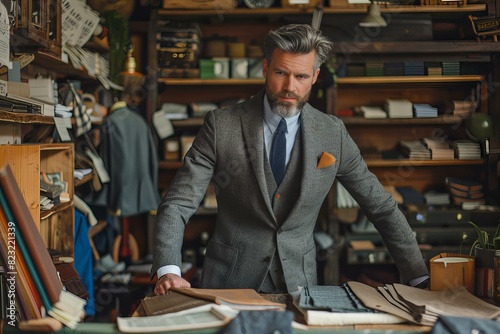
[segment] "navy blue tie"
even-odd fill
[[[286,149],[286,136],[287,126],[286,122],[284,118],[282,118],[274,134],[273,141],[272,141],[270,158],[271,168],[277,185],[279,186],[282,180],[285,173]]]

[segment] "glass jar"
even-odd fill
[[[500,250],[496,250],[495,252],[494,261],[494,288],[493,297],[494,301],[497,306],[500,306]]]

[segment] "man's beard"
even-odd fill
[[[296,94],[291,92],[283,91],[276,93],[272,93],[266,86],[266,93],[268,100],[273,112],[278,115],[285,118],[294,116],[298,114],[302,109],[307,102],[311,93],[311,90],[308,91],[306,95],[301,98],[300,96]],[[279,100],[279,97],[289,97],[297,99],[296,106],[289,102],[284,102]]]

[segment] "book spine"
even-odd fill
[[[27,249],[27,259],[32,259],[34,267],[39,274],[48,296],[52,305],[56,303],[62,290],[62,284],[58,276],[54,265],[46,247],[29,211],[25,201],[13,175],[9,165],[8,164],[0,170],[0,187],[3,191],[8,205],[12,210],[13,217],[15,220],[18,231],[19,239],[25,242]]]
[[[48,311],[52,308],[52,304],[47,295],[43,284],[41,280],[39,275],[39,271],[32,261],[32,257],[31,257],[23,238],[19,232],[18,228],[18,224],[15,223],[9,208],[3,189],[0,188],[0,204],[2,213],[6,215],[1,218],[8,222],[13,222],[16,226],[16,231],[15,235],[16,247],[20,248],[20,252],[21,257],[19,259],[15,259],[20,261],[18,263],[21,270],[21,274],[28,278],[28,271],[32,279],[41,299],[44,306]],[[32,289],[35,290],[33,287],[32,285]],[[23,268],[23,263],[25,265]]]

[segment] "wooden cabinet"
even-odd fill
[[[74,168],[74,149],[73,144],[20,144],[16,145],[0,145],[0,162],[3,166],[8,163],[11,168],[35,223],[38,228],[47,247],[59,250],[62,256],[73,256],[74,220],[74,178],[73,174]],[[57,173],[66,184],[66,191],[69,196],[69,201],[63,202],[46,211],[40,211],[40,176],[42,172],[52,174]]]

